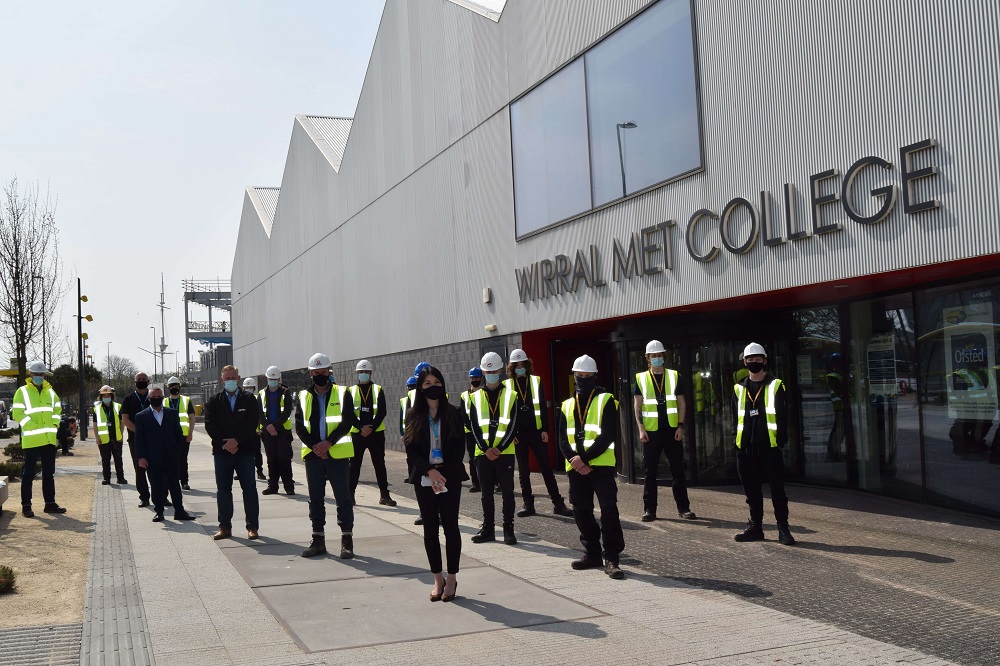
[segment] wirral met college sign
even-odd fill
[[[891,163],[877,156],[865,156],[853,163],[841,177],[837,168],[810,175],[808,196],[811,224],[811,230],[802,229],[796,219],[792,184],[785,183],[783,189],[785,234],[777,233],[777,225],[770,215],[770,192],[760,191],[759,208],[745,198],[735,197],[724,206],[721,213],[703,207],[689,217],[684,234],[684,245],[693,260],[707,264],[715,260],[721,252],[720,246],[698,247],[697,232],[700,225],[717,225],[722,246],[736,256],[750,251],[763,235],[763,245],[770,247],[818,235],[842,231],[841,221],[823,222],[832,217],[827,208],[838,204],[848,218],[861,225],[877,224],[889,216],[897,202],[897,182],[871,189],[868,196],[880,201],[879,208],[870,215],[862,215],[856,205],[855,180],[866,168],[891,172],[894,168]],[[580,249],[572,256],[561,254],[515,270],[520,301],[524,303],[575,292],[583,286],[591,289],[607,286],[605,267],[600,248],[592,243],[586,250]],[[610,278],[615,282],[672,270],[676,221],[668,220],[637,230],[624,243],[612,238]],[[932,138],[899,148],[899,188],[902,192],[904,214],[910,215],[937,208],[939,204],[936,199],[918,200],[913,190],[916,181],[937,176],[937,166],[914,168],[914,155],[933,149],[938,145]],[[737,239],[731,236],[731,221],[738,215],[750,224],[743,224],[745,236]]]

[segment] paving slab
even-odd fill
[[[269,519],[262,514],[259,519],[261,539],[258,543],[245,538],[244,521],[241,507],[237,507],[233,519],[233,538],[217,541],[219,547],[226,549],[243,545],[268,544],[292,544],[307,547],[311,539],[311,526],[307,513],[284,517],[273,517]],[[402,536],[410,533],[402,528],[360,511],[355,511],[355,520],[354,533],[356,538]],[[327,512],[327,542],[339,544],[340,530],[336,523],[336,514]],[[199,517],[198,522],[213,534],[218,528],[217,515],[213,512]]]

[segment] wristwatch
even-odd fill
[[[683,423],[679,423],[677,426],[677,428],[684,428],[685,426],[685,424]]]

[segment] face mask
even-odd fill
[[[516,368],[515,372],[517,376],[522,377],[526,375],[527,373],[527,369],[525,368]]]
[[[249,395],[253,395],[256,391],[257,390],[253,387],[244,387],[244,392]]]
[[[578,393],[588,393],[595,388],[596,377],[576,377],[576,388]]]
[[[144,390],[148,388],[149,382],[147,381],[137,381],[136,380],[135,385],[138,390]]]
[[[470,386],[473,388],[479,388],[482,384],[481,380],[475,380],[470,382]]]
[[[224,387],[227,392],[232,393],[236,392],[238,388],[238,380],[224,380]]]
[[[176,396],[180,394],[180,389],[181,388],[178,387],[174,388],[169,388],[169,392],[171,396]]]
[[[488,373],[485,376],[485,380],[487,384],[494,385],[499,383],[500,379],[500,374],[498,373],[494,374]]]
[[[359,383],[367,383],[370,381],[370,377],[371,377],[369,373],[359,373],[358,376]]]
[[[663,366],[665,362],[663,358],[651,358],[650,362],[652,366],[658,368]]]
[[[312,378],[313,383],[318,387],[322,387],[326,386],[329,382],[329,376],[320,374]]]
[[[160,408],[163,403],[163,397],[153,398],[152,397],[148,400],[150,405],[155,408]]]
[[[423,390],[424,395],[427,399],[434,400],[439,400],[443,397],[444,393],[444,387],[438,385],[434,385]]]
[[[103,396],[102,401],[104,405],[110,405],[112,401],[112,398],[108,397],[104,397]]]
[[[44,376],[32,376],[32,382],[37,386],[41,386],[44,382]]]
[[[269,380],[268,382],[268,386],[271,390],[275,390],[279,387],[280,381],[278,380]]]
[[[759,362],[747,362],[746,365],[747,369],[752,373],[758,373],[762,371],[765,367],[765,363]]]

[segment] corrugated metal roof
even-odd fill
[[[507,1],[507,0],[448,0],[452,3],[482,15],[498,23]]]
[[[314,116],[303,116],[312,126],[329,147],[328,156],[335,170],[339,172],[340,166],[349,136],[353,118]]]
[[[270,238],[272,226],[281,188],[275,187],[251,187],[248,188],[266,234]]]

